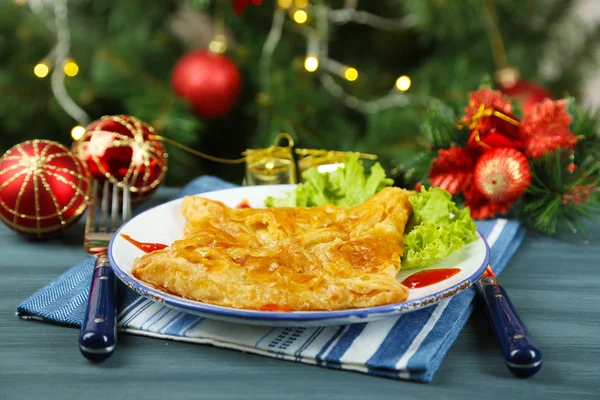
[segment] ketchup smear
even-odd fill
[[[235,207],[239,209],[247,208],[251,208],[247,199],[244,199]]]
[[[148,253],[168,247],[168,246],[163,244],[157,243],[146,243],[137,241],[125,234],[120,234],[121,238],[122,237],[141,250],[147,253]]]
[[[411,275],[401,282],[406,286],[410,288],[419,288],[431,285],[445,280],[455,275],[462,270],[458,268],[442,268],[440,269],[434,269],[421,271]]]

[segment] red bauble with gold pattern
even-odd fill
[[[84,164],[73,155],[69,149],[58,143],[45,140],[34,140],[21,143],[8,150],[0,160],[0,219],[8,226],[19,233],[40,238],[54,235],[66,229],[77,221],[87,208],[90,183],[89,176]]]
[[[92,123],[87,127],[84,135],[73,144],[73,153],[85,163],[92,177],[100,181],[108,180],[112,183],[123,187],[124,183],[128,184],[132,193],[132,200],[138,202],[148,197],[157,189],[164,179],[167,169],[167,154],[162,142],[155,137],[154,129],[143,121],[131,116],[121,115],[117,116],[106,116]]]
[[[479,158],[475,166],[473,183],[475,187],[484,197],[497,204],[510,203],[522,196],[529,186],[531,182],[531,174],[527,157],[522,153],[515,149],[503,148],[488,150]]]

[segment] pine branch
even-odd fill
[[[598,195],[598,185],[600,181],[600,164],[594,158],[589,158],[578,167],[576,171],[571,172],[568,168],[570,161],[567,150],[558,149],[555,153],[548,153],[544,158],[531,162],[532,174],[532,182],[524,197],[525,203],[521,216],[527,225],[546,234],[553,235],[567,233],[584,232],[582,220],[597,218],[600,208],[600,199]]]
[[[456,124],[457,118],[456,114],[452,108],[437,101],[427,112],[424,117],[423,122],[420,127],[420,132],[422,136],[426,138],[431,149],[447,148],[453,145],[462,145],[466,143],[466,136],[465,132],[457,128]]]

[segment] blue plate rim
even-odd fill
[[[388,304],[374,307],[332,311],[311,311],[277,312],[236,309],[204,303],[184,298],[163,292],[143,284],[132,278],[118,266],[113,256],[113,247],[115,240],[120,237],[120,232],[133,220],[158,207],[162,207],[174,202],[181,201],[181,199],[175,199],[143,211],[119,228],[110,241],[108,249],[108,257],[112,270],[123,283],[138,294],[155,301],[184,310],[227,318],[257,321],[307,322],[351,318],[365,319],[373,315],[380,315],[398,312],[404,313],[436,304],[443,299],[450,297],[469,288],[481,277],[489,264],[490,256],[490,249],[486,239],[477,228],[477,233],[485,243],[485,258],[479,268],[468,277],[454,285],[431,295],[399,303]],[[241,188],[230,188],[195,194],[199,196],[215,192]]]

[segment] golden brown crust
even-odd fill
[[[183,238],[167,248],[147,254],[136,260],[132,272],[136,278],[188,299],[241,309],[277,308],[297,311],[332,310],[367,307],[405,301],[409,290],[395,279],[400,268],[400,258],[403,253],[403,232],[411,211],[408,199],[413,192],[397,188],[386,188],[362,204],[352,207],[337,207],[330,205],[310,208],[232,209],[219,202],[197,197],[186,197],[183,201],[183,215],[188,219]]]

